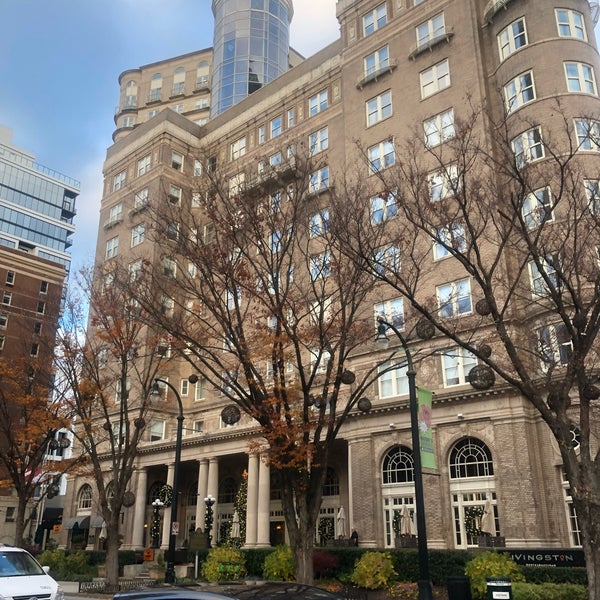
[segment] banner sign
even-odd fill
[[[520,565],[531,566],[577,567],[585,567],[585,561],[583,549],[553,549],[520,549],[500,550],[509,554],[513,561]]]
[[[432,431],[432,404],[433,392],[420,388],[417,393],[418,415],[418,422],[420,445],[422,468],[431,469],[436,470],[436,466],[434,449]]]

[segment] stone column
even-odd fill
[[[252,548],[256,546],[257,538],[258,497],[259,475],[259,459],[257,454],[251,453],[248,459],[248,483],[247,506],[246,529],[246,538],[245,547]]]
[[[208,493],[208,472],[209,464],[207,459],[200,459],[199,463],[197,497],[195,524],[197,529],[200,528],[204,532],[205,524],[205,516],[206,508],[204,500]]]
[[[269,458],[265,455],[261,455],[259,462],[258,496],[257,507],[257,547],[269,547],[270,545],[270,468],[266,459]]]
[[[146,524],[146,506],[147,478],[148,474],[146,468],[138,468],[137,471],[135,510],[133,521],[133,527],[131,549],[142,549],[144,546],[144,524],[148,525],[147,529],[149,537],[150,528],[150,524]]]
[[[163,524],[162,528],[161,549],[166,550],[169,544],[170,529],[171,507],[163,507]],[[174,478],[174,463],[170,463],[168,466],[167,485],[173,486]],[[173,502],[177,501],[177,499],[173,497]]]
[[[212,495],[217,501],[213,507],[213,524],[211,532],[212,538],[212,545],[215,546],[217,542],[217,528],[218,520],[217,516],[218,508],[218,493],[219,471],[219,465],[217,456],[209,459],[208,472],[208,494]],[[201,500],[204,504],[204,495]]]

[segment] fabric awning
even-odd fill
[[[92,529],[101,528],[104,523],[104,520],[102,516],[92,516],[90,522],[90,528]]]
[[[73,529],[76,524],[79,529],[89,529],[90,525],[90,516],[84,517],[74,517],[67,519],[63,524],[64,529]]]
[[[42,518],[42,522],[48,522],[53,524],[58,523],[61,517],[62,517],[63,509],[62,507],[46,507],[43,512]]]

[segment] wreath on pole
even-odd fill
[[[400,537],[401,521],[401,514],[400,510],[394,510],[393,514],[392,527],[396,537]]]
[[[469,507],[465,508],[464,512],[465,518],[465,529],[467,534],[474,537],[481,535],[481,519],[483,515],[484,509],[480,506],[475,507]]]
[[[173,490],[172,485],[166,484],[160,488],[159,494],[159,498],[163,503],[165,508],[171,507],[173,500]]]

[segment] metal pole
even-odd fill
[[[405,339],[396,327],[380,318],[378,322],[393,331],[399,339],[405,352],[407,363],[407,374],[409,389],[409,400],[414,468],[417,537],[418,547],[419,579],[418,581],[419,600],[433,600],[433,593],[429,573],[429,563],[425,514],[423,481],[419,431],[416,375],[410,350]]]
[[[166,380],[156,378],[154,383],[162,383],[172,390],[177,400],[179,412],[177,419],[177,430],[175,452],[173,487],[173,498],[171,508],[169,535],[169,543],[166,558],[165,583],[175,583],[175,548],[177,535],[173,531],[174,525],[177,521],[177,513],[179,494],[179,470],[181,458],[182,435],[183,429],[183,408],[181,398],[176,388]]]

